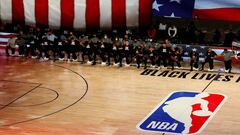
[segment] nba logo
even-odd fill
[[[203,92],[204,93],[196,92],[173,92],[158,105],[143,121],[138,124],[137,128],[144,131],[157,132],[163,133],[186,134],[195,134],[199,133],[206,127],[208,123],[213,117],[216,113],[221,107],[227,98],[221,94],[214,94]]]

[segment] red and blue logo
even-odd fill
[[[213,94],[205,92],[199,93],[201,92],[173,92],[154,109],[137,127],[141,130],[153,132],[169,133],[182,134],[195,134],[199,133],[206,127],[208,123],[213,117],[227,99],[225,95],[219,94]]]

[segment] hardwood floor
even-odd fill
[[[222,76],[216,80],[211,82],[212,79],[204,77],[200,79],[202,74],[218,74],[215,72],[201,72],[195,71],[191,72],[184,70],[174,70],[181,72],[190,72],[186,77],[173,77],[168,74],[165,76],[157,76],[165,71],[173,72],[167,69],[154,70],[150,74],[142,74],[145,69],[138,69],[131,67],[120,68],[116,67],[82,65],[78,63],[44,62],[40,62],[36,60],[12,57],[7,58],[1,55],[0,63],[0,134],[7,135],[54,135],[52,134],[64,135],[158,135],[162,133],[152,133],[141,131],[136,128],[137,124],[170,93],[174,91],[193,91],[200,92],[204,90],[211,93],[220,93],[229,97],[226,102],[213,118],[200,135],[238,135],[240,132],[240,99],[240,85],[239,74],[232,74],[220,73]],[[229,76],[230,81],[226,81],[226,76]],[[197,72],[200,76],[193,77]]]

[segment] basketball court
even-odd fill
[[[98,65],[97,66],[83,65],[78,63],[50,62],[39,62],[39,60],[34,60],[22,58],[0,56],[0,134],[5,135],[17,134],[20,135],[52,135],[54,134],[63,135],[159,135],[166,134],[162,133],[146,132],[138,129],[137,126],[165,97],[174,91],[187,91],[217,93],[222,94],[228,97],[226,101],[206,127],[200,134],[203,135],[238,135],[240,132],[240,119],[239,114],[240,102],[239,98],[240,94],[239,90],[240,86],[240,74],[236,72],[240,65],[235,66],[234,74],[223,73],[219,70],[222,65],[214,68],[219,71],[213,72],[205,72],[182,70],[175,70],[174,74],[170,69],[138,69],[135,67],[129,67],[121,68],[110,66],[110,67]],[[221,76],[216,79],[214,75]]]

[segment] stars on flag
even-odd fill
[[[171,17],[172,18],[192,18],[192,13],[194,6],[194,0],[154,0],[153,3],[152,7],[153,11],[153,16]]]
[[[169,16],[165,16],[163,17],[174,18],[182,18],[180,17],[176,17],[173,11],[172,14]]]
[[[154,9],[158,11],[159,11],[159,7],[163,6],[163,4],[159,4],[158,5],[157,0],[155,0],[153,4],[153,9]]]
[[[196,52],[198,50],[195,48],[193,48],[192,51]]]
[[[208,47],[205,46],[204,49],[202,46],[196,45],[182,45],[183,51],[184,49],[183,57],[189,57],[189,54],[194,51],[198,53],[200,58],[203,58],[205,54],[206,50],[207,52]]]
[[[201,57],[205,55],[201,52],[202,53],[199,53],[200,58]]]

